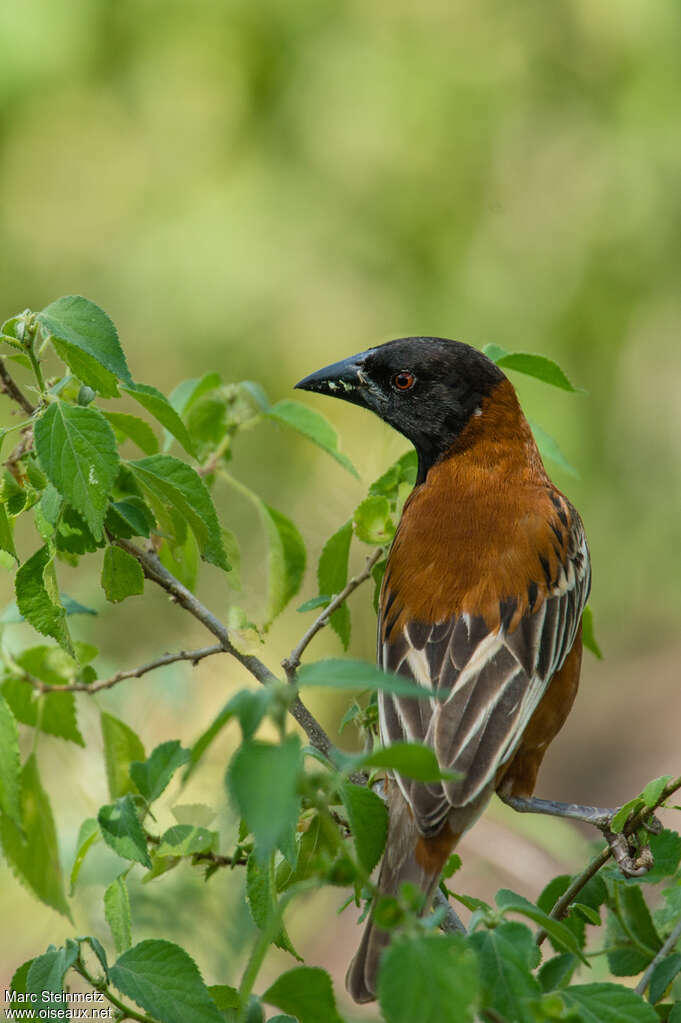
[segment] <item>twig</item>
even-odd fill
[[[448,899],[441,889],[437,887],[434,898],[433,903],[435,909],[445,908],[445,913],[439,926],[442,931],[446,933],[458,933],[467,934],[465,926],[451,905]]]
[[[24,411],[31,417],[35,411],[35,409],[11,376],[6,366],[4,359],[0,358],[0,389],[14,401],[19,404]]]
[[[681,921],[680,919],[672,931],[648,966],[635,989],[636,994],[643,996],[654,971],[657,966],[672,950],[681,937]]]
[[[300,641],[287,658],[281,662],[289,681],[293,681],[302,656],[306,648],[317,633],[328,624],[330,617],[346,600],[356,589],[370,577],[373,568],[386,550],[380,546],[367,560],[365,567],[357,576],[349,580],[345,587],[335,596],[307,630]]]
[[[572,882],[566,891],[556,902],[551,911],[550,916],[555,919],[560,919],[567,915],[570,906],[576,896],[613,855],[612,849],[607,847],[598,854],[591,862]],[[655,810],[665,802],[667,798],[681,787],[681,775],[671,781],[664,789],[652,807],[646,808],[634,815],[627,823],[623,829],[623,834],[628,836],[638,829]],[[540,930],[535,939],[539,946],[547,936],[545,931]]]
[[[180,661],[190,661],[193,666],[205,658],[225,651],[222,645],[218,644],[213,646],[195,650],[164,654],[153,661],[133,669],[121,671],[109,678],[91,683],[74,683],[58,685],[52,685],[44,682],[32,676],[28,673],[24,673],[24,679],[41,693],[70,692],[83,692],[91,694],[111,688],[126,679],[141,677],[145,674],[160,667]]]
[[[129,540],[119,538],[115,543],[135,557],[140,564],[146,577],[164,589],[182,607],[205,626],[220,642],[222,649],[236,659],[260,684],[267,685],[279,680],[256,655],[242,653],[231,642],[227,628],[175,577],[164,567],[156,555],[151,551],[142,550]],[[290,712],[306,733],[311,744],[328,757],[335,747],[324,730],[297,696],[289,707]]]

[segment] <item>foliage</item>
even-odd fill
[[[106,712],[101,714],[104,765],[111,800],[81,824],[70,874],[71,897],[85,861],[107,846],[119,858],[120,871],[101,893],[109,934],[73,937],[17,967],[12,982],[13,1002],[35,1007],[46,991],[59,995],[74,973],[102,991],[121,1018],[174,1023],[262,1020],[266,1003],[281,1012],[270,1019],[317,1023],[341,1020],[330,976],[314,965],[292,965],[264,991],[259,974],[271,944],[300,959],[285,928],[288,904],[325,884],[347,889],[357,907],[376,894],[370,874],[380,858],[387,834],[387,811],[363,772],[393,770],[425,782],[443,778],[431,750],[408,742],[350,757],[333,748],[317,724],[301,713],[300,693],[319,685],[357,694],[347,718],[374,734],[373,694],[380,689],[424,697],[410,682],[350,659],[299,664],[315,631],[328,621],[347,649],[352,627],[346,598],[366,578],[379,588],[385,552],[415,477],[415,457],[408,452],[373,483],[349,522],[342,524],[320,551],[317,594],[298,610],[317,613],[314,625],[288,662],[286,679],[274,676],[256,656],[240,653],[223,625],[194,597],[199,559],[228,576],[238,562],[236,540],[219,522],[212,494],[219,480],[247,494],[260,516],[268,549],[268,594],[256,631],[263,635],[302,587],[306,547],[293,521],[252,492],[228,469],[239,432],[261,425],[290,428],[320,446],[346,471],[357,474],[325,418],[291,399],[275,404],[252,382],[225,383],[214,373],[180,384],[168,399],[156,387],[134,382],[114,325],[102,310],[84,298],[68,295],[37,313],[27,311],[4,322],[2,336],[18,371],[31,376],[13,391],[27,418],[1,432],[20,436],[7,460],[0,492],[0,545],[15,573],[16,607],[5,613],[0,708],[0,840],[11,870],[40,902],[72,918],[59,856],[57,829],[40,773],[39,738],[43,732],[82,746],[77,702],[133,673],[98,680],[94,648],[75,639],[72,616],[88,612],[60,591],[60,566],[99,556],[105,598],[113,604],[141,595],[150,581],[161,586],[220,639],[219,646],[176,656],[191,661],[218,654],[236,657],[263,686],[237,692],[188,750],[171,737],[147,754],[131,725]],[[507,890],[499,891],[494,907],[457,892],[472,914],[467,934],[438,934],[443,908],[424,918],[413,890],[376,906],[381,924],[395,932],[379,975],[378,1003],[388,1023],[419,1019],[529,1023],[553,1020],[643,1023],[679,1018],[681,837],[666,829],[649,838],[656,866],[643,878],[626,879],[608,862],[594,878],[585,873],[562,914],[556,908],[572,878],[556,877],[535,903]],[[234,884],[243,883],[256,931],[238,990],[225,984],[207,985],[198,963],[182,948],[160,936],[134,942],[135,920],[127,881],[133,870],[150,879],[172,872],[182,862],[205,872],[207,880],[223,867],[236,868]],[[226,792],[215,795],[217,805],[229,798],[240,820],[227,850],[200,807],[190,807],[174,827],[159,829],[157,811],[173,778],[196,772],[217,732],[237,721],[242,737],[225,772]],[[634,844],[648,841],[644,820],[681,782],[664,778],[653,781],[615,816],[610,826]],[[559,366],[542,356],[488,349],[499,364],[565,390],[575,390]],[[13,650],[11,623],[24,620],[50,642]],[[603,954],[613,978],[643,976],[638,991],[611,979],[589,982],[590,963]],[[352,540],[368,545],[372,555],[363,576],[348,581]],[[61,374],[44,379],[42,361],[49,346],[62,363]],[[26,529],[14,540],[17,519],[34,522],[33,547],[25,555]],[[120,410],[102,401],[135,401],[148,418]],[[542,430],[538,439],[546,457],[558,457],[555,443]],[[289,729],[289,712],[305,727],[309,746]],[[21,731],[33,735],[31,753],[20,759]],[[646,895],[657,885],[664,888],[652,913]],[[132,442],[144,457],[129,458],[121,451]],[[590,646],[598,650],[589,617]],[[138,676],[168,660],[139,668]]]

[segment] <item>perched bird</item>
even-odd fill
[[[581,662],[581,616],[590,588],[590,558],[583,526],[576,510],[550,480],[513,387],[499,367],[479,351],[461,342],[431,337],[412,337],[391,341],[317,371],[299,382],[297,388],[334,396],[373,411],[412,442],[418,454],[417,484],[407,500],[390,550],[380,596],[378,626],[378,664],[403,675],[438,693],[438,699],[420,700],[379,694],[380,738],[385,745],[404,740],[424,743],[434,749],[441,769],[458,772],[456,780],[424,784],[395,775],[388,786],[389,832],[378,881],[378,892],[395,896],[406,880],[421,888],[429,906],[444,864],[463,833],[475,822],[495,790],[509,796],[530,797],[545,750],[566,720],[577,691]],[[379,958],[390,937],[370,917],[345,982],[358,1003],[375,998]]]

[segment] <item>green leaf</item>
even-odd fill
[[[460,776],[458,772],[441,770],[433,749],[419,743],[397,742],[368,754],[351,755],[342,757],[341,763],[344,770],[356,770],[362,767],[385,768],[395,770],[402,776],[425,782],[455,779]]]
[[[366,662],[350,659],[326,659],[302,666],[298,674],[298,686],[303,687],[327,687],[345,690],[374,691],[382,691],[418,699],[427,699],[438,698],[438,693],[419,685],[405,677],[386,672],[377,667]]]
[[[650,835],[648,840],[654,860],[654,865],[648,873],[636,879],[639,883],[654,884],[658,883],[665,878],[675,874],[681,860],[681,836],[676,832],[669,829],[663,829],[658,835]]]
[[[0,838],[6,859],[19,880],[27,886],[40,901],[71,919],[71,915],[64,892],[55,825],[48,797],[41,785],[35,755],[31,754],[24,765],[21,776],[21,809],[22,831],[6,816],[0,817]]]
[[[81,943],[85,942],[90,945],[91,949],[95,954],[104,972],[106,979],[108,979],[108,966],[106,952],[98,939],[92,936],[88,936],[78,939]]]
[[[265,414],[268,418],[293,429],[315,443],[334,458],[355,477],[359,479],[359,474],[348,457],[341,453],[338,448],[338,436],[334,428],[323,415],[305,405],[293,400],[285,399],[275,404]]]
[[[282,974],[267,990],[262,996],[262,1000],[292,1015],[301,1023],[343,1023],[342,1018],[338,1015],[331,979],[326,971],[319,968],[301,966],[292,969]]]
[[[15,588],[18,613],[43,635],[52,636],[68,653],[73,654],[73,646],[65,620],[66,612],[60,601],[53,556],[47,545],[41,548],[18,569],[15,578]]]
[[[187,782],[195,770],[206,751],[223,728],[234,715],[231,705],[231,700],[222,709],[213,721],[194,743],[190,751],[191,761],[183,776],[183,785]]]
[[[395,531],[395,527],[391,517],[390,504],[387,497],[379,496],[370,496],[360,503],[355,511],[353,519],[355,531],[358,538],[365,543],[377,545],[389,543],[393,538]]]
[[[123,858],[138,862],[150,869],[152,865],[148,852],[146,840],[131,795],[127,794],[112,804],[101,807],[97,817],[104,841]]]
[[[102,410],[103,414],[112,426],[115,432],[123,439],[127,438],[131,440],[147,455],[153,455],[159,451],[159,442],[154,432],[147,422],[136,416],[124,413]]]
[[[369,788],[347,782],[342,785],[340,792],[348,817],[358,857],[367,872],[371,873],[382,855],[387,836],[388,822],[388,813],[384,801]]]
[[[21,965],[15,972],[11,980],[10,987],[11,992],[16,994],[11,1004],[18,1006],[21,1011],[26,1014],[21,1017],[27,1023],[39,1023],[38,1018],[29,1006],[31,1005],[31,999],[27,992],[28,974],[31,966],[34,961],[33,959]]]
[[[119,955],[129,949],[132,943],[131,922],[131,914],[128,890],[124,873],[116,878],[107,888],[104,895],[104,905],[105,917],[110,928],[114,941],[116,952]]]
[[[487,343],[481,349],[483,353],[491,360],[496,363],[498,359],[503,357],[509,354],[506,349],[494,343]]]
[[[596,656],[599,660],[603,659],[603,654],[595,636],[593,615],[593,611],[590,604],[587,604],[582,614],[582,638],[583,646]]]
[[[567,1006],[576,1010],[579,1014],[580,1023],[658,1023],[658,1017],[654,1009],[634,992],[620,985],[609,983],[597,983],[585,985],[573,985],[563,991],[562,995]]]
[[[210,985],[208,990],[217,1007],[223,1012],[230,1009],[238,1009],[240,1005],[239,993],[237,989],[228,985]]]
[[[681,955],[674,953],[661,960],[656,966],[650,979],[649,992],[649,1002],[655,1003],[661,1000],[674,978],[681,970]]]
[[[67,342],[56,338],[52,338],[52,344],[57,354],[79,380],[93,392],[97,392],[104,398],[120,398],[116,376],[103,367],[96,359],[82,351],[77,347]]]
[[[0,549],[9,553],[19,564],[19,560],[14,543],[12,523],[4,503],[0,505]]]
[[[0,694],[0,810],[16,827],[21,828],[21,769],[20,762],[17,725],[13,714],[6,700]]]
[[[244,689],[237,692],[228,702],[225,709],[229,716],[238,718],[244,739],[249,739],[253,736],[272,704],[273,694],[270,688],[262,688],[257,690]]]
[[[2,688],[2,692],[18,721],[33,727],[39,727],[41,731],[73,742],[83,748],[85,744],[77,723],[75,697],[73,693],[60,692],[51,694],[47,693],[38,696],[33,688],[25,682],[9,678]],[[42,713],[39,713],[39,704],[42,704]]]
[[[566,458],[554,438],[543,429],[540,425],[533,421],[528,420],[540,453],[544,458],[548,458],[570,475],[579,479],[579,473]]]
[[[444,1023],[474,1023],[478,1005],[478,972],[475,954],[460,935],[423,934],[394,940],[387,948],[381,962],[378,984],[378,998],[387,1023]]]
[[[277,617],[300,588],[305,570],[306,562],[306,550],[304,542],[295,524],[280,512],[257,499],[268,542],[268,602],[266,614],[268,624]]]
[[[45,336],[51,336],[73,346],[92,358],[120,380],[132,384],[132,379],[120,344],[115,326],[106,313],[95,304],[80,296],[64,296],[44,308],[36,317]]]
[[[255,857],[250,856],[247,867],[246,897],[253,921],[260,930],[265,930],[268,926],[276,909],[275,892],[270,870],[269,862],[260,865]],[[295,958],[302,962],[301,958],[296,951],[283,924],[277,935],[272,939],[274,945],[289,953]]]
[[[202,558],[227,571],[229,567],[222,542],[221,532],[212,499],[205,485],[195,470],[185,463],[169,455],[158,454],[141,460],[130,462],[129,466],[138,482],[156,499],[174,509],[190,527],[197,541]]]
[[[159,559],[164,566],[185,586],[192,592],[196,590],[199,566],[199,550],[193,533],[188,532],[182,543],[174,543],[168,539],[164,540],[158,553]],[[231,573],[228,581],[231,581]]]
[[[116,545],[108,545],[105,551],[101,576],[101,584],[107,598],[111,602],[120,602],[130,596],[143,594],[144,588],[144,575],[141,566],[135,557]]]
[[[227,775],[228,788],[246,824],[255,837],[257,856],[262,862],[283,842],[297,821],[299,804],[298,781],[301,765],[300,741],[296,735],[288,735],[280,746],[256,740],[245,740],[232,758]]]
[[[149,1014],[163,1023],[223,1023],[222,1018],[205,985],[194,961],[183,949],[166,940],[150,939],[139,943],[124,953],[110,969],[110,980],[121,993],[134,1001]]]
[[[665,775],[651,781],[646,785],[641,793],[641,797],[647,807],[654,807],[662,795],[666,787],[671,780],[671,776]]]
[[[554,919],[522,896],[507,889],[501,889],[496,896],[496,904],[503,914],[514,912],[522,914],[540,925],[551,938],[555,945],[579,957],[583,962],[587,963],[580,946],[573,932],[563,923]]]
[[[320,594],[330,594],[335,595],[341,592],[347,584],[349,554],[352,535],[352,522],[349,521],[331,536],[323,548],[318,562],[317,577]],[[339,637],[345,650],[349,646],[351,627],[349,609],[346,602],[332,613],[329,623]]]
[[[149,537],[151,532],[156,526],[156,522],[152,512],[142,498],[130,496],[124,500],[112,502],[109,507],[105,521],[106,529],[117,538],[130,538],[137,536]]]
[[[305,613],[311,610],[317,609],[321,607],[326,607],[331,602],[332,596],[328,594],[321,594],[304,602],[295,610],[299,613]]]
[[[476,932],[468,938],[478,957],[481,985],[482,1007],[493,1009],[504,1018],[515,1023],[535,1023],[536,1018],[529,1005],[541,995],[540,984],[531,972],[538,965],[541,955],[530,930],[522,924],[514,922],[506,922],[493,929]]]
[[[567,986],[579,962],[575,956],[565,953],[561,953],[544,962],[540,968],[537,975],[543,991],[548,992]]]
[[[27,992],[36,996],[37,1004],[43,1004],[43,992],[62,994],[65,974],[78,959],[79,947],[75,941],[68,940],[64,948],[48,950],[45,954],[34,959],[28,971],[26,988]]]
[[[162,835],[160,843],[156,851],[159,856],[187,857],[216,850],[218,841],[218,833],[192,824],[179,824],[171,827]]]
[[[51,483],[83,517],[96,539],[101,539],[109,497],[118,472],[119,458],[113,430],[100,411],[95,408],[67,404],[59,400],[52,403],[35,424],[34,433],[36,450],[42,466]]]
[[[135,789],[129,774],[130,764],[134,761],[143,761],[145,757],[144,745],[134,731],[122,721],[107,713],[102,712],[100,719],[104,748],[104,755],[110,798],[115,799]]]
[[[132,762],[130,766],[130,775],[137,788],[147,801],[151,803],[159,797],[168,785],[173,775],[178,768],[189,761],[191,757],[190,751],[182,748],[179,740],[172,740],[163,743],[156,747],[145,762]]]
[[[134,383],[122,389],[140,404],[174,437],[178,440],[187,453],[194,457],[195,451],[191,438],[184,423],[163,393],[153,386],[139,383]]]
[[[222,382],[219,373],[211,372],[200,378],[194,378],[185,380],[175,387],[169,396],[169,401],[179,416],[183,417],[195,403],[206,394],[220,387]]]
[[[533,377],[558,388],[574,393],[578,393],[582,390],[573,386],[562,369],[554,360],[542,355],[517,352],[500,354],[501,350],[498,346],[494,346],[495,356],[494,360],[500,368],[514,370]]]
[[[384,496],[388,498],[393,508],[402,489],[408,487],[413,487],[416,479],[418,466],[418,459],[415,449],[410,449],[393,463],[369,488],[369,496]]]
[[[662,942],[653,923],[651,915],[640,888],[623,884],[619,881],[615,881],[615,904],[622,923],[614,913],[609,914],[607,929],[608,962],[611,972],[616,976],[634,976],[647,967],[661,947]]]
[[[73,864],[70,876],[70,895],[73,896],[77,880],[83,863],[87,853],[94,843],[98,841],[101,835],[97,820],[93,818],[88,818],[83,821],[80,827],[76,843],[76,850]]]

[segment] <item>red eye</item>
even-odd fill
[[[396,389],[403,391],[411,389],[415,382],[415,377],[410,371],[402,371],[393,377],[393,384]]]

